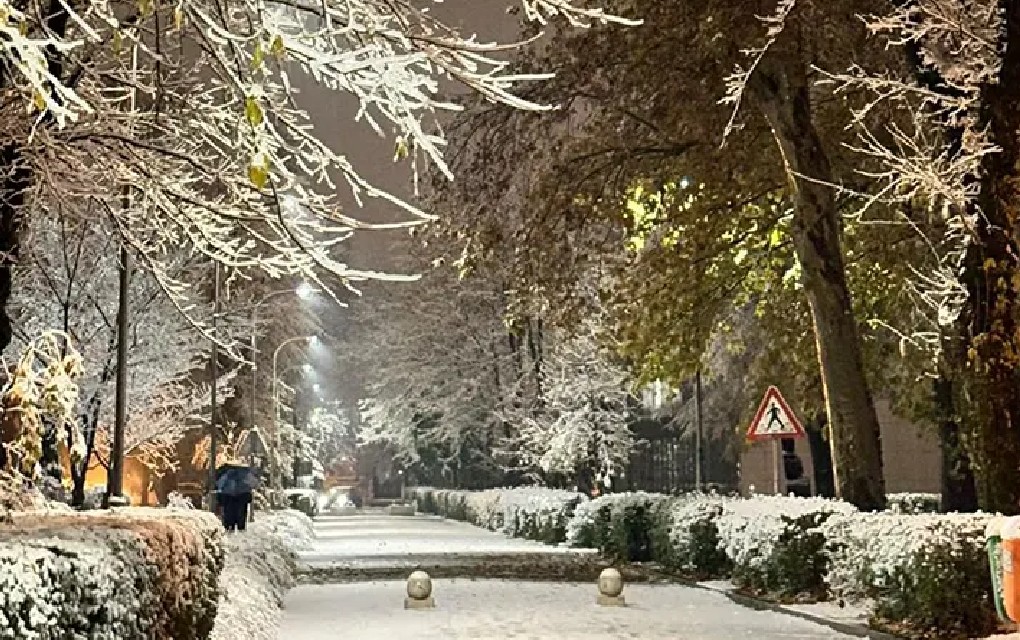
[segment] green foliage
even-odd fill
[[[711,579],[728,577],[732,571],[732,565],[721,546],[715,520],[722,512],[722,500],[717,498],[694,496],[677,498],[655,505],[650,533],[653,559],[666,568],[695,579]]]
[[[806,595],[823,600],[826,593],[825,579],[827,567],[827,557],[825,552],[826,538],[818,528],[830,515],[826,513],[809,513],[794,517],[782,516],[785,530],[768,555],[754,564],[735,564],[733,571],[734,582],[744,588],[782,598]]]
[[[896,567],[882,577],[883,586],[873,592],[876,603],[874,617],[879,624],[918,637],[961,638],[983,637],[994,631],[997,625],[994,605],[991,600],[989,566],[987,557],[981,544],[960,545],[958,541],[936,543],[918,550],[906,564]],[[875,575],[866,575],[861,578],[870,583],[875,583]]]

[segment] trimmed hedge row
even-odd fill
[[[8,523],[0,525],[0,640],[55,640],[59,638],[142,640],[198,640],[210,637],[217,611],[218,580],[224,561],[222,530],[216,517],[204,512],[145,509],[127,509],[97,513],[9,513]]]
[[[983,533],[992,516],[980,514],[936,514],[938,495],[904,494],[890,496],[890,511],[868,515],[841,501],[777,496],[733,497],[705,494],[674,496],[639,492],[608,495],[578,503],[564,530],[564,540],[573,547],[597,548],[607,557],[626,562],[653,562],[693,579],[731,579],[740,590],[782,601],[827,600],[862,603],[871,609],[874,625],[914,637],[945,638],[983,637],[993,631],[996,623]],[[478,506],[492,501],[480,493],[427,491],[418,495],[424,510],[434,506],[437,514],[453,513],[478,524],[487,520]]]
[[[533,487],[488,490],[484,491],[463,491],[418,487],[407,490],[408,496],[417,500],[418,510],[455,520],[465,521],[490,530],[502,532],[509,536],[529,539],[554,544],[564,542],[568,524],[577,506],[588,499],[575,492]]]
[[[759,496],[748,499],[698,494],[675,497],[656,494],[633,493],[607,495],[581,507],[567,528],[570,545],[599,548],[605,555],[624,561],[652,561],[696,579],[730,578],[740,590],[781,600],[832,600],[867,604],[872,611],[874,625],[917,637],[961,638],[988,635],[996,625],[983,532],[992,516],[980,514],[925,514],[937,497],[914,494],[895,502],[890,512],[862,514],[847,503],[827,499]],[[648,539],[650,554],[641,543]]]

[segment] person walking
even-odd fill
[[[245,531],[248,518],[248,509],[253,500],[253,492],[258,484],[258,476],[256,471],[252,468],[239,463],[226,463],[217,470],[217,496],[222,509],[222,521],[224,528],[228,531]]]

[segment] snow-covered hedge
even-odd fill
[[[452,519],[464,521],[511,536],[541,541],[553,544],[563,542],[566,537],[567,525],[577,506],[588,498],[576,492],[538,487],[529,487],[468,491],[416,487],[407,490],[409,496],[417,500],[419,510]]]
[[[652,533],[653,558],[664,566],[689,576],[702,579],[726,577],[732,573],[732,563],[720,544],[717,521],[730,498],[712,494],[693,493],[671,499],[657,508]]]
[[[859,512],[849,504],[833,500],[771,496],[742,498],[697,493],[671,497],[654,494],[635,493],[606,495],[579,506],[567,528],[570,545],[597,547],[611,557],[640,561],[643,540],[649,540],[651,560],[691,578],[731,578],[737,587],[762,595],[783,599],[803,596],[868,603],[878,623],[902,633],[936,637],[985,636],[995,621],[983,534],[989,516],[919,513],[934,497],[913,495],[893,502],[896,510],[874,515]]]
[[[786,597],[806,594],[816,597],[824,597],[826,568],[825,537],[820,528],[834,514],[848,515],[856,513],[856,509],[848,503],[820,498],[800,498],[781,496],[757,496],[752,499],[727,501],[715,521],[721,547],[732,564],[734,581],[740,588]]]
[[[10,512],[7,523],[0,526],[0,640],[45,640],[61,638],[143,640],[197,640],[209,637],[216,614],[219,576],[223,566],[222,529],[213,515],[204,512],[137,509],[95,513],[72,513]]]
[[[220,582],[222,587],[219,610],[212,636],[212,640],[276,640],[284,595],[294,584],[295,570],[294,553],[308,547],[313,539],[311,519],[303,513],[287,510],[260,515],[244,533],[228,536],[226,563]]]
[[[941,495],[934,493],[895,493],[887,495],[887,503],[888,511],[895,513],[911,514],[930,513],[939,513],[941,506]]]
[[[875,617],[885,624],[919,630],[936,630],[944,637],[983,637],[995,628],[995,612],[990,589],[990,578],[983,533],[992,516],[980,514],[904,514],[882,513],[832,517],[821,528],[826,539],[829,564],[826,580],[832,597],[849,601],[873,601]]]
[[[598,549],[605,555],[612,558],[634,561],[650,561],[653,555],[653,532],[661,506],[670,502],[670,497],[662,494],[639,492],[604,495],[579,505],[567,526],[566,542],[572,546]]]

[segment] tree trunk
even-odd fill
[[[821,497],[832,498],[836,495],[833,467],[831,446],[829,441],[826,417],[822,414],[805,427],[808,442],[811,453],[816,495]]]
[[[1020,395],[1016,392],[1020,377],[1020,338],[1017,334],[1020,286],[1020,266],[1017,261],[1020,232],[1020,50],[1020,0],[1003,0],[1004,40],[1000,48],[1004,51],[998,83],[985,85],[982,94],[984,123],[1000,152],[983,156],[976,240],[969,249],[963,279],[969,293],[969,305],[961,321],[970,340],[968,378],[970,395],[973,399],[976,415],[965,440],[974,467],[980,508],[1012,514],[1020,512]]]
[[[840,236],[840,219],[832,188],[833,178],[830,163],[812,119],[810,93],[805,64],[796,54],[787,57],[770,53],[754,75],[750,86],[767,118],[786,163],[795,203],[791,235],[803,275],[802,280],[812,314],[824,394],[831,433],[831,445],[837,495],[864,510],[882,509],[885,503],[879,422],[865,376],[860,340],[845,272]]]
[[[17,259],[19,246],[18,241],[19,217],[31,179],[31,172],[22,159],[19,147],[13,143],[0,147],[0,352],[6,349],[13,337],[11,320],[6,308],[13,290],[13,269]]]
[[[943,512],[973,512],[978,510],[977,494],[973,472],[969,457],[964,449],[961,438],[961,429],[956,414],[953,398],[953,381],[942,374],[933,384],[933,393],[942,459],[941,490],[941,503],[940,507]]]

